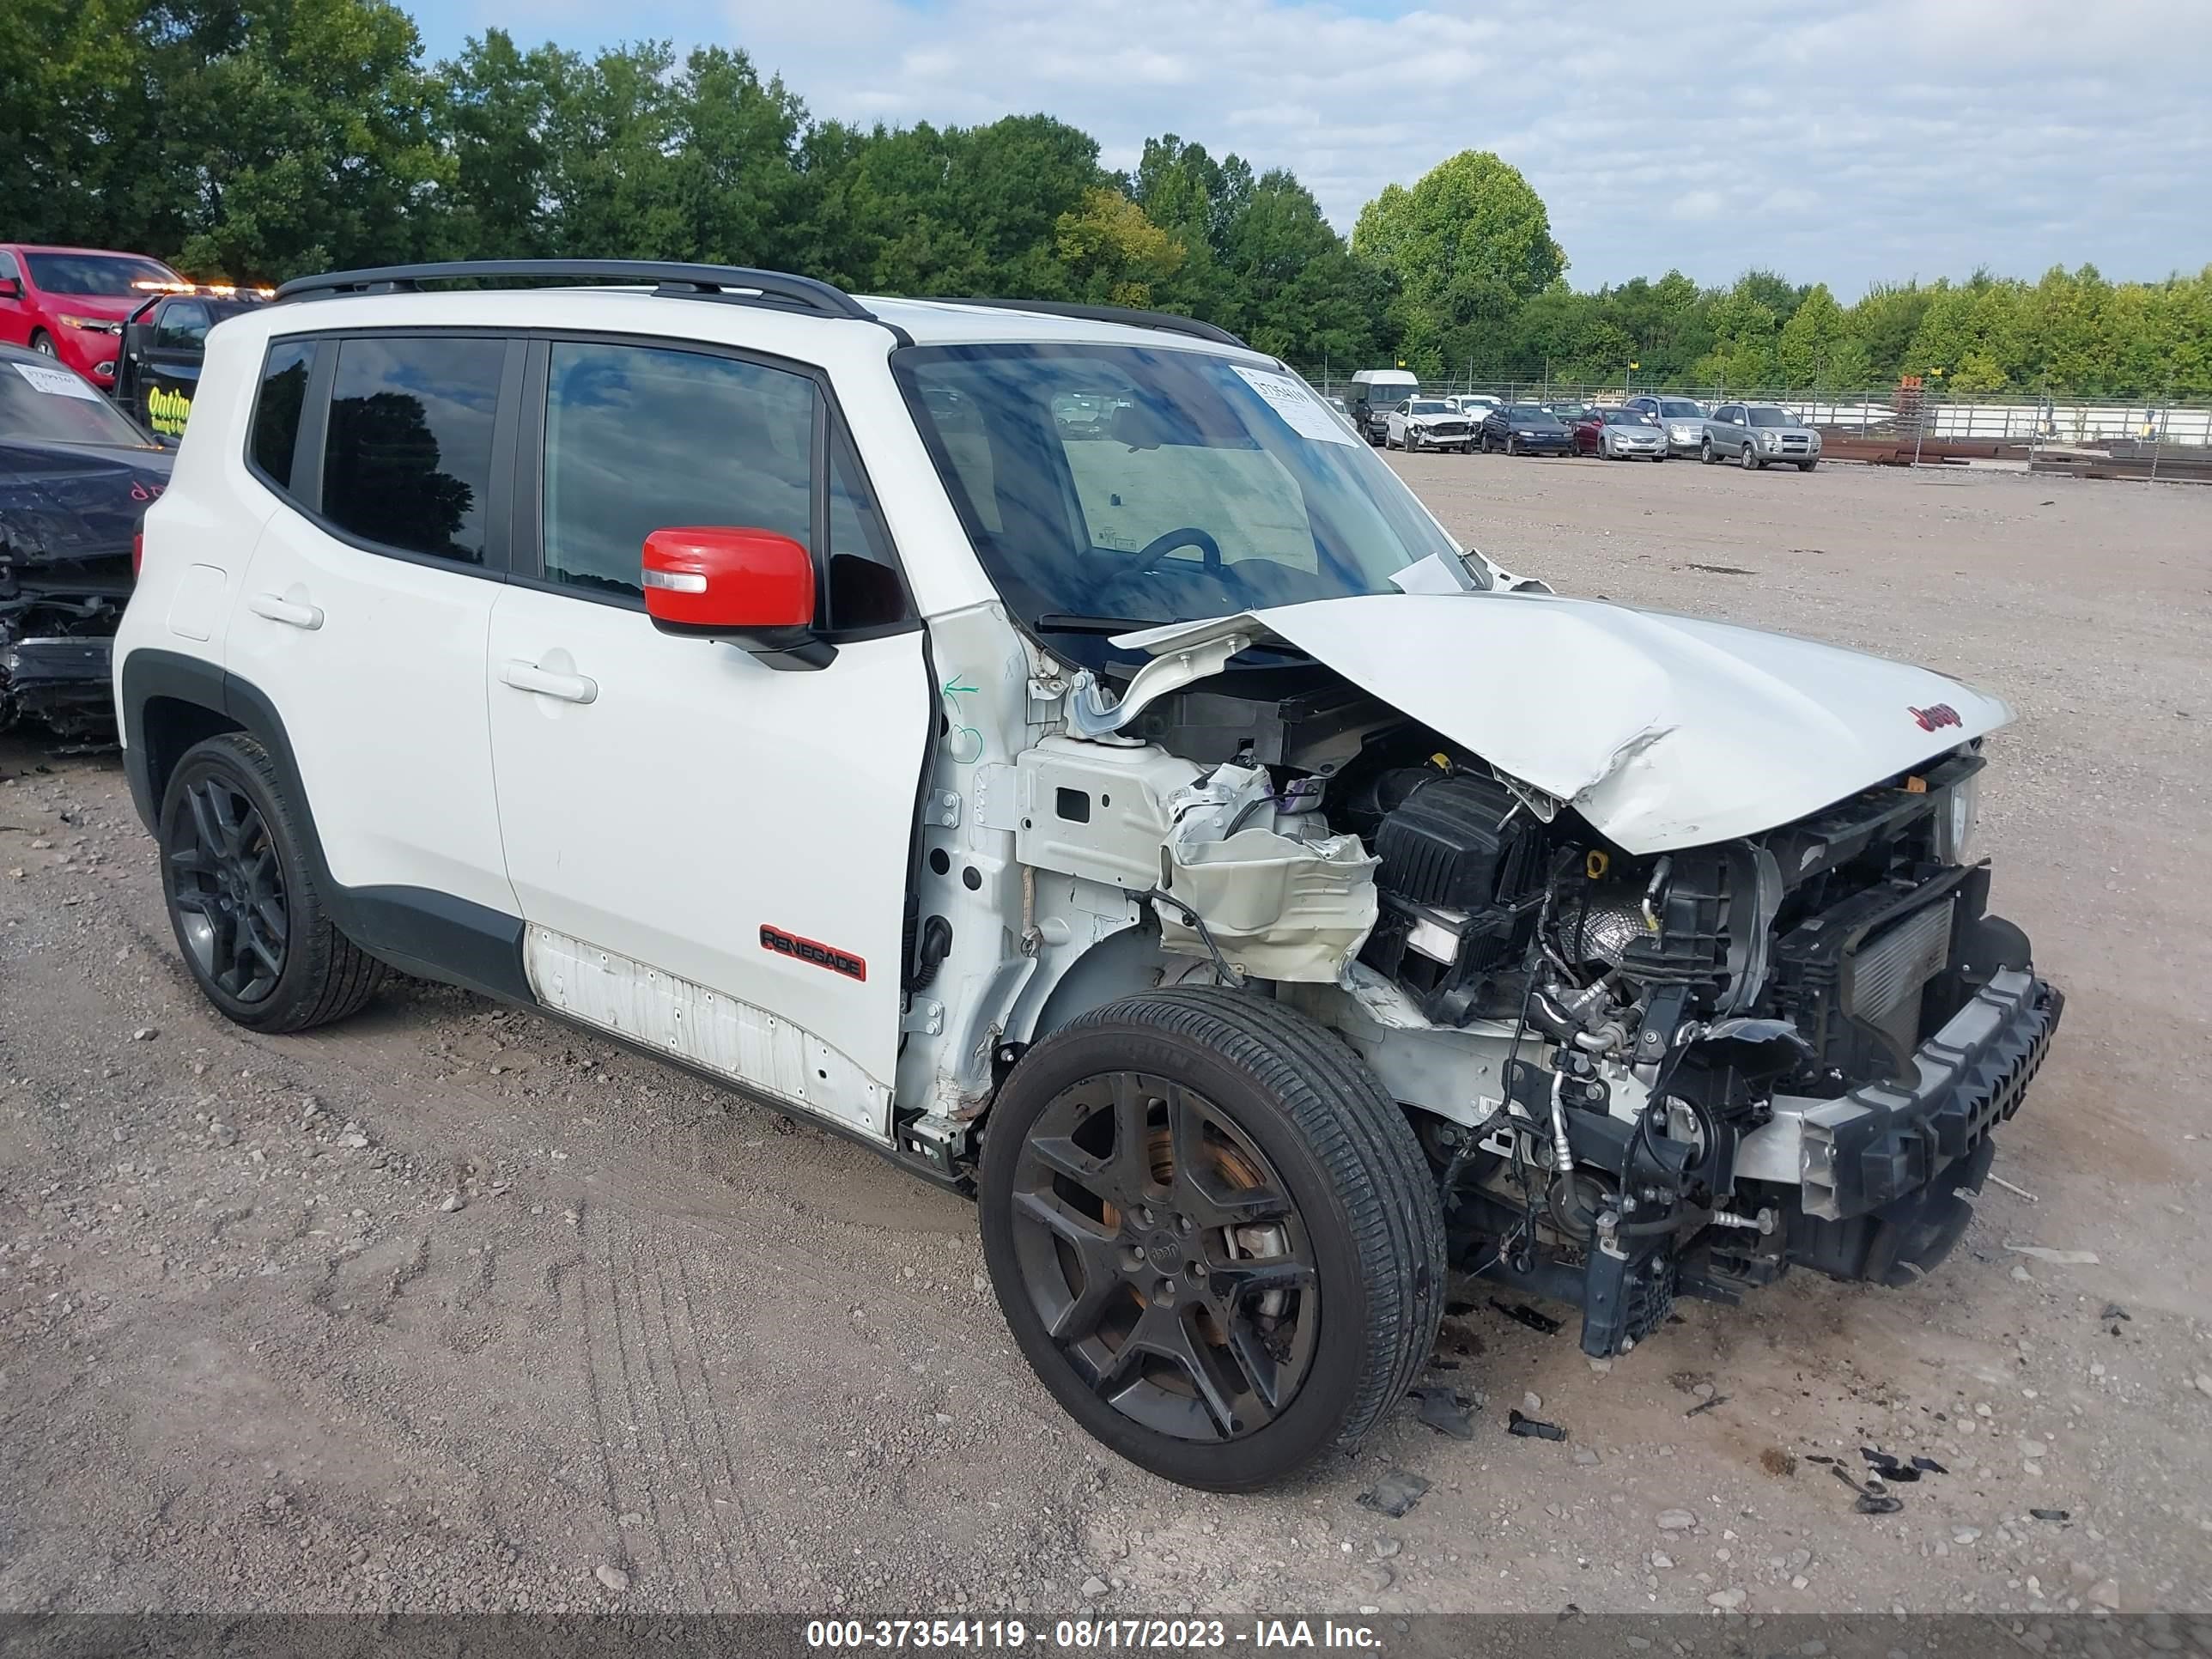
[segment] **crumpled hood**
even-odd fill
[[[1575,806],[1595,829],[1629,852],[1644,854],[1727,840],[1788,823],[2008,723],[2012,713],[2002,702],[1925,668],[1735,625],[1558,596],[1498,592],[1381,595],[1317,601],[1132,633],[1113,643],[1164,655],[1234,635],[1282,640],[1522,782]]]

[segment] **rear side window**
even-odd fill
[[[314,347],[311,343],[279,341],[271,347],[265,362],[252,420],[249,453],[256,470],[279,490],[290,491],[295,447]]]
[[[502,341],[477,338],[380,337],[344,340],[339,346],[327,423],[321,497],[321,512],[335,526],[368,541],[401,551],[474,564],[484,562],[494,437],[506,348]]]

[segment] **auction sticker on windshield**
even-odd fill
[[[1344,422],[1300,382],[1290,376],[1232,364],[1233,371],[1255,389],[1296,433],[1309,439],[1350,446],[1355,436]]]
[[[67,369],[52,368],[19,362],[12,365],[34,389],[46,394],[81,398],[96,403],[101,400],[96,389]]]

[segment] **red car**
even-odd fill
[[[55,356],[106,391],[114,386],[124,319],[150,294],[182,283],[175,270],[142,254],[0,242],[0,343],[21,345]]]

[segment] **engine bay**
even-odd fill
[[[1232,980],[1270,980],[1316,1010],[1345,985],[1401,1035],[1369,1035],[1370,1059],[1413,1026],[1446,1034],[1483,1058],[1471,1101],[1406,1100],[1440,1183],[1458,1265],[1583,1307],[1586,1352],[1623,1352],[1666,1318],[1678,1294],[1732,1300],[1800,1261],[1839,1277],[1887,1279],[1925,1270],[1954,1243],[1968,1212],[1949,1188],[1915,1194],[1911,1213],[1850,1213],[1863,1191],[1820,1185],[1803,1157],[1838,1152],[1808,1121],[1913,1076],[1914,1054],[2005,969],[2027,968],[2026,939],[1984,911],[1988,871],[1968,861],[1978,746],[1967,744],[1792,823],[1721,843],[1636,856],[1611,842],[1577,814],[1318,668],[1253,668],[1158,700],[1128,734],[1211,772],[1163,798],[1170,828],[1154,902],[1165,941]],[[1984,1126],[1936,1150],[1970,1188],[1988,1161]],[[1299,930],[1324,932],[1333,949],[1265,955],[1267,941]],[[1917,1158],[1908,1136],[1858,1155]]]

